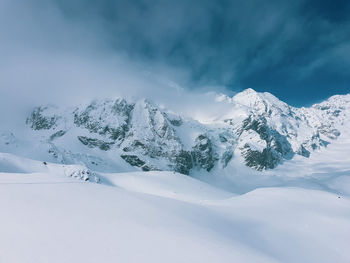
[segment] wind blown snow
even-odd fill
[[[90,183],[75,175],[74,171],[81,170],[80,166],[45,163],[17,157],[11,154],[0,154],[0,205],[2,212],[0,230],[0,262],[52,263],[59,262],[200,262],[350,262],[348,247],[350,240],[350,200],[348,195],[341,195],[325,191],[291,187],[260,188],[242,195],[237,195],[214,187],[187,176],[171,172],[138,172],[118,174],[100,174],[101,183]]]

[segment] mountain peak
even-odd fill
[[[258,94],[258,92],[251,88],[246,88],[248,89],[245,89],[238,94]]]
[[[232,97],[230,97],[224,94],[220,94],[216,97],[216,101],[218,102],[225,101],[231,103],[237,103],[245,105],[247,101],[252,101],[259,100],[260,98],[260,94],[254,90],[250,88],[249,88],[237,93]]]
[[[250,88],[248,88],[239,93],[232,97],[230,101],[237,104],[242,105],[248,108],[257,112],[266,112],[270,109],[276,109],[286,111],[288,111],[291,106],[290,106],[273,95],[271,93],[267,92],[257,92],[254,90]]]
[[[269,93],[247,89],[230,98],[220,93],[216,99],[217,103],[223,102],[223,107],[217,109],[215,123],[197,123],[190,119],[171,115],[162,107],[148,99],[125,100],[121,98],[95,100],[88,104],[75,107],[71,109],[54,109],[47,107],[37,107],[28,117],[26,122],[30,130],[30,144],[32,138],[40,142],[42,150],[41,154],[57,162],[70,163],[84,163],[90,169],[104,171],[115,169],[172,170],[187,174],[198,169],[224,169],[232,159],[241,160],[248,166],[258,170],[272,169],[285,160],[289,160],[295,155],[310,156],[312,151],[328,144],[339,136],[342,128],[350,115],[350,96],[335,96],[324,102],[309,108],[293,108]],[[0,137],[0,148],[8,149],[12,144],[15,152],[18,144],[13,136],[4,136]]]

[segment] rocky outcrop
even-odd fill
[[[218,157],[214,150],[214,147],[211,140],[205,135],[200,135],[195,139],[195,144],[192,149],[191,153],[193,160],[194,167],[195,166],[201,168],[199,169],[204,169],[209,172],[215,165],[219,158]]]
[[[340,135],[340,128],[350,118],[350,95],[333,97],[326,101],[308,108],[295,108],[290,106],[268,93],[259,93],[249,89],[231,98],[225,97],[225,103],[232,105],[232,110],[216,118],[216,124],[203,124],[164,110],[146,99],[131,101],[123,99],[96,100],[89,104],[63,111],[49,106],[35,108],[25,123],[34,131],[41,131],[40,141],[48,144],[48,152],[55,158],[63,163],[83,162],[87,165],[108,165],[104,152],[111,158],[119,158],[135,168],[145,170],[173,170],[187,175],[196,170],[211,171],[215,168],[225,170],[232,160],[238,157],[248,166],[256,170],[273,169],[284,161],[292,159],[296,154],[308,158],[314,150],[325,147]],[[75,152],[80,147],[86,149],[85,153]],[[81,144],[71,148],[69,148],[77,143]],[[41,139],[46,136],[46,141]]]
[[[123,99],[118,99],[114,101],[108,100],[101,102],[95,101],[84,108],[79,108],[75,109],[73,113],[74,117],[74,124],[79,127],[83,127],[92,133],[95,133],[106,136],[115,141],[123,141],[129,129],[130,116],[135,104],[129,103]]]
[[[46,129],[44,130],[53,129],[57,125],[57,121],[60,117],[56,115],[51,115],[51,114],[47,112],[48,108],[49,107],[36,107],[38,108],[34,109],[30,116],[27,118],[26,123],[34,130],[41,130]]]
[[[268,125],[265,117],[256,117],[250,116],[244,120],[240,133],[240,141],[239,148],[247,166],[260,170],[267,169],[273,169],[283,160],[288,160],[292,158],[294,154],[293,150],[286,136],[282,135],[278,131],[273,129]],[[252,134],[256,134],[257,136],[252,136]]]
[[[101,150],[106,151],[110,150],[111,146],[115,143],[113,142],[106,142],[98,139],[85,137],[86,136],[77,136],[78,140],[83,144],[89,147],[89,148],[93,148],[97,147]]]

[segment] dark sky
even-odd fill
[[[5,0],[0,0],[0,105],[16,105],[31,101],[36,104],[45,101],[77,101],[85,97],[133,94],[151,97],[171,97],[170,92],[179,94],[180,87],[198,94],[210,90],[224,92],[230,95],[247,88],[252,88],[258,91],[268,91],[290,104],[296,106],[310,105],[335,94],[350,93],[350,0],[344,0],[196,0]],[[157,80],[158,86],[154,88],[153,78]],[[169,79],[178,84],[170,83]],[[148,82],[151,75],[152,81]]]
[[[104,30],[105,42],[116,50],[124,52],[136,60],[141,60],[151,63],[162,63],[187,70],[190,75],[192,88],[208,85],[223,85],[234,91],[249,88],[259,91],[269,91],[287,102],[298,106],[312,103],[335,94],[350,92],[350,0],[271,0],[267,1],[255,0],[175,0],[95,0],[55,0],[67,18],[85,23],[88,27],[91,20]]]

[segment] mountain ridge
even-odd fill
[[[87,104],[65,109],[54,106],[39,106],[26,118],[26,126],[30,128],[31,144],[46,160],[67,164],[82,164],[93,170],[111,171],[156,170],[168,170],[188,174],[194,171],[205,171],[209,172],[213,169],[225,169],[233,159],[239,160],[247,166],[259,171],[275,168],[286,160],[292,160],[297,154],[307,158],[316,150],[326,146],[339,137],[343,128],[350,116],[350,95],[335,95],[325,101],[307,108],[295,108],[281,101],[270,93],[260,93],[248,88],[230,98],[221,95],[214,98],[219,103],[224,101],[230,105],[230,110],[222,115],[218,114],[215,122],[204,124],[188,117],[179,115],[164,109],[147,99],[133,100],[124,98],[95,100]],[[2,133],[0,143],[1,151],[25,151],[12,132]]]

